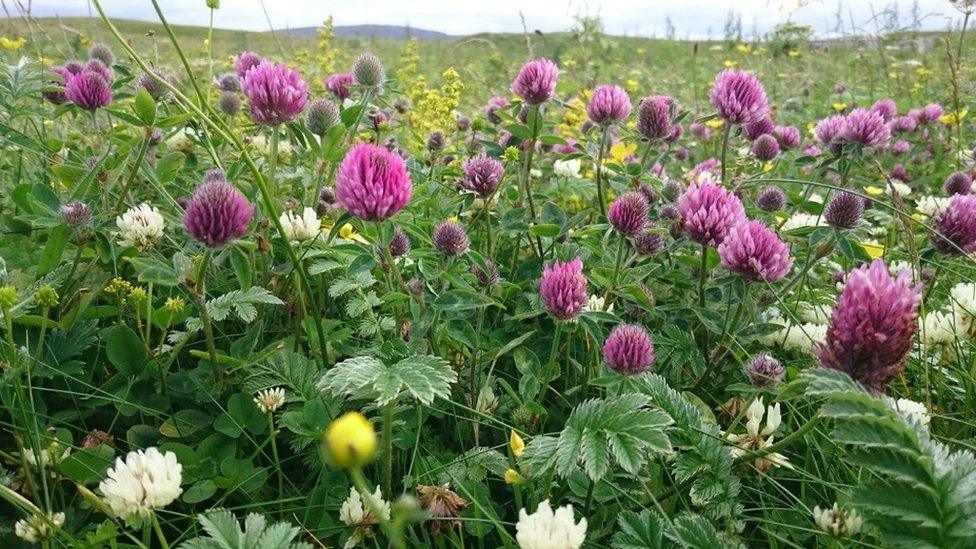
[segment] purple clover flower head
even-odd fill
[[[229,91],[222,91],[218,98],[218,109],[224,114],[228,116],[236,116],[241,107],[241,100],[237,93]]]
[[[840,151],[840,146],[838,142],[845,127],[846,117],[838,114],[829,116],[819,121],[815,127],[814,132],[817,139],[821,145],[828,149],[832,153],[837,155]]]
[[[616,124],[627,118],[631,112],[631,105],[629,95],[621,87],[614,85],[601,85],[595,89],[586,108],[589,119],[600,126],[608,126]]]
[[[65,63],[64,68],[71,74],[77,74],[81,72],[84,68],[84,64],[77,60],[73,60]]]
[[[832,314],[824,343],[817,346],[815,352],[823,367],[842,371],[874,393],[882,393],[893,378],[903,371],[906,358],[911,350],[914,336],[918,330],[917,321],[922,285],[911,286],[912,276],[908,270],[903,270],[895,277],[891,276],[885,263],[879,259],[852,271],[847,277],[844,289]]]
[[[759,160],[765,162],[771,161],[779,155],[780,151],[779,144],[775,137],[767,133],[757,137],[753,143],[751,149],[751,153]]]
[[[112,103],[112,92],[108,81],[98,72],[85,69],[80,72],[69,77],[65,86],[65,97],[81,109],[92,111],[104,107]]]
[[[741,223],[731,228],[728,235],[718,247],[718,251],[722,264],[729,270],[754,281],[776,282],[788,274],[793,263],[788,246],[780,240],[778,236],[761,221],[754,220]]]
[[[366,88],[373,90],[380,90],[385,83],[386,77],[385,69],[377,56],[369,52],[364,52],[358,56],[354,63],[352,72],[354,76],[356,83]]]
[[[73,201],[59,207],[59,214],[66,225],[75,230],[85,228],[91,223],[92,217],[92,213],[90,209],[85,203],[78,201]]]
[[[638,191],[631,191],[621,195],[614,200],[608,211],[608,218],[612,226],[624,236],[634,236],[646,227],[649,221],[649,207],[646,197]]]
[[[759,208],[768,212],[773,212],[781,210],[786,206],[786,195],[780,187],[776,186],[767,186],[762,189],[759,194],[756,201]]]
[[[933,245],[940,251],[947,255],[953,256],[976,251],[976,195],[968,194],[956,194],[951,197],[948,206],[937,218],[935,224],[936,234],[932,235]]]
[[[646,139],[652,141],[667,139],[673,131],[672,118],[675,103],[672,97],[660,95],[646,97],[640,100],[637,109],[637,131]]]
[[[89,58],[99,61],[108,67],[114,65],[115,60],[115,56],[111,49],[106,44],[100,43],[96,43],[91,46],[89,50]]]
[[[633,244],[636,251],[640,254],[646,256],[651,256],[655,255],[663,249],[665,243],[663,234],[649,231],[645,229],[640,232],[633,237]]]
[[[826,222],[832,226],[841,229],[853,229],[859,225],[864,211],[864,201],[862,197],[848,192],[839,192],[833,196],[823,211],[823,215]]]
[[[633,324],[619,324],[614,329],[603,344],[603,354],[604,360],[609,368],[623,375],[637,375],[647,371],[652,367],[654,360],[654,347],[651,338],[646,329],[639,325]]]
[[[884,145],[890,137],[890,131],[882,115],[875,111],[859,108],[847,115],[839,137],[846,142],[858,143],[867,148],[878,148]]]
[[[54,75],[49,82],[49,89],[42,92],[42,96],[47,100],[53,104],[58,105],[62,104],[68,101],[64,91],[65,86],[72,73],[63,67],[51,67],[48,71]]]
[[[920,124],[932,124],[938,122],[941,117],[944,113],[944,109],[941,105],[932,103],[927,105],[921,109],[918,120]]]
[[[754,141],[762,135],[771,134],[773,133],[775,127],[772,120],[767,116],[766,116],[754,122],[747,123],[743,125],[743,134],[747,140]]]
[[[412,183],[404,161],[400,156],[392,153],[385,148],[366,143],[360,143],[349,150],[339,167],[336,186],[336,194],[339,204],[349,212],[364,220],[377,221],[388,219],[404,207],[412,196]]]
[[[265,59],[256,53],[248,51],[245,51],[234,58],[234,65],[235,71],[238,77],[243,80],[250,69],[257,66],[263,62]]]
[[[327,133],[335,126],[341,122],[340,114],[338,109],[332,101],[320,99],[311,103],[306,113],[306,126],[310,132],[321,137]]]
[[[661,194],[666,200],[672,202],[676,201],[685,190],[685,188],[681,182],[675,179],[667,178],[662,186]],[[676,219],[678,215],[676,215],[671,219]],[[663,208],[662,210],[662,218],[663,216]]]
[[[480,198],[488,198],[496,190],[504,175],[504,166],[499,160],[484,155],[480,155],[468,159],[463,165],[463,176],[459,183],[463,188],[473,192]]]
[[[91,59],[85,63],[81,72],[88,71],[94,72],[102,76],[105,81],[110,84],[115,80],[110,69],[101,61],[97,59]]]
[[[221,247],[233,239],[241,237],[246,233],[248,223],[255,211],[246,198],[230,184],[222,180],[212,180],[199,186],[187,205],[184,217],[184,226],[193,237],[208,247]]]
[[[543,58],[530,61],[523,66],[511,86],[511,91],[520,97],[526,104],[537,105],[546,102],[553,94],[559,74],[559,70],[555,63],[548,59]]]
[[[226,181],[226,175],[224,171],[218,168],[214,168],[206,171],[203,178],[203,182],[207,183],[215,181]]]
[[[326,81],[326,88],[341,101],[351,97],[351,91],[350,87],[355,84],[355,76],[351,73],[337,73],[329,76]]]
[[[690,130],[691,134],[694,138],[702,141],[706,141],[710,139],[712,134],[711,129],[706,125],[702,123],[698,122],[692,122],[690,126]]]
[[[714,85],[710,93],[710,100],[720,116],[729,123],[736,124],[744,124],[757,121],[768,115],[769,106],[765,91],[761,83],[753,74],[742,71],[727,69],[716,76]]]
[[[751,384],[755,387],[765,389],[771,389],[778,385],[782,379],[785,373],[785,368],[777,359],[766,353],[760,353],[753,357],[745,366],[745,372]]]
[[[896,156],[899,156],[905,154],[910,151],[911,147],[910,143],[904,140],[898,140],[891,144],[889,148],[891,153]]]
[[[389,245],[390,254],[394,257],[398,257],[408,254],[411,248],[411,241],[405,232],[401,228],[396,228],[392,239]]]
[[[216,87],[222,91],[233,92],[241,92],[241,87],[240,78],[234,73],[226,73],[216,78]]]
[[[154,100],[159,101],[166,99],[169,95],[169,90],[160,83],[157,78],[168,82],[172,78],[162,71],[157,69],[154,72],[156,79],[152,74],[146,73],[141,74],[137,80],[139,86],[146,90],[147,92]]]
[[[464,115],[459,115],[456,121],[458,131],[463,133],[468,131],[471,126],[471,118]]]
[[[487,103],[485,109],[485,116],[488,121],[493,124],[498,124],[502,122],[502,118],[498,114],[498,110],[505,107],[509,104],[509,100],[507,98],[500,96],[493,96]]]
[[[717,246],[724,240],[732,228],[746,220],[744,209],[739,198],[729,191],[707,177],[704,181],[692,184],[678,199],[677,204],[684,230],[693,241],[710,246]]]
[[[801,140],[801,135],[798,129],[794,126],[790,125],[791,126],[776,126],[773,131],[773,135],[777,138],[779,144],[783,149],[790,150],[797,148],[800,144]]]
[[[651,185],[647,183],[642,183],[637,187],[637,191],[643,195],[646,200],[648,205],[654,204],[657,200],[657,194]]]
[[[463,254],[470,248],[470,241],[464,227],[455,221],[448,220],[438,223],[435,227],[432,237],[435,248],[444,255],[451,257]]]
[[[588,301],[587,286],[587,280],[582,272],[583,266],[581,258],[577,257],[569,262],[563,262],[556,260],[550,265],[545,267],[540,282],[540,294],[543,302],[549,313],[559,320],[570,320],[579,315]]]
[[[670,220],[676,220],[680,219],[680,214],[676,205],[672,204],[665,204],[660,208],[659,215],[661,219]]]
[[[269,126],[276,126],[293,120],[302,112],[308,100],[308,89],[299,72],[284,65],[274,64],[265,61],[249,69],[243,78],[242,89],[249,102],[251,118],[257,123]]]
[[[906,183],[911,181],[911,179],[907,172],[906,167],[902,164],[899,163],[894,165],[891,170],[889,175],[893,179]]]
[[[890,123],[890,129],[892,133],[910,133],[915,131],[918,123],[916,118],[907,115],[905,116],[900,116],[893,119]]]
[[[671,133],[664,139],[668,143],[676,143],[682,136],[684,132],[683,126],[679,123],[674,123]],[[679,147],[675,153],[677,159],[682,161],[687,159],[689,155],[688,149],[684,147]]]
[[[943,186],[944,192],[947,196],[958,195],[967,195],[972,193],[973,181],[972,177],[966,172],[958,171],[949,175],[945,181]]]
[[[879,114],[885,122],[891,121],[897,115],[897,109],[894,101],[890,99],[880,99],[874,103],[870,109],[871,110]]]
[[[498,283],[500,276],[499,270],[495,263],[490,259],[485,259],[485,269],[483,269],[477,264],[472,264],[470,271],[478,283],[483,288],[489,288]]]

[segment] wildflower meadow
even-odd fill
[[[311,38],[171,26],[164,2],[150,1],[157,23],[116,22],[93,0],[93,19],[59,21],[11,15],[0,31],[0,546],[107,548],[518,547],[523,549],[793,547],[973,547],[976,542],[976,133],[971,119],[975,51],[968,29],[974,3],[957,1],[959,22],[939,33],[899,30],[825,40],[789,23],[764,36],[704,41],[616,37],[585,17],[569,33],[481,36],[438,41],[337,37],[328,19]],[[212,17],[234,7],[206,0]]]

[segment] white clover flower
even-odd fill
[[[52,538],[54,534],[54,529],[51,524],[59,528],[65,523],[65,515],[63,512],[47,513],[47,520],[40,516],[36,515],[32,515],[27,518],[18,520],[14,526],[14,531],[16,536],[29,543],[35,544],[43,542]]]
[[[913,275],[913,279],[918,279],[918,272],[916,272],[914,264],[908,261],[895,259],[887,262],[889,273],[893,276],[898,276],[901,271],[906,270]]]
[[[377,523],[369,507],[364,503],[363,498],[368,497],[373,499],[380,512],[380,522],[390,521],[391,509],[389,502],[382,499],[382,493],[378,485],[373,494],[362,494],[353,487],[350,487],[350,494],[340,507],[339,515],[342,522],[350,526],[356,526],[354,531],[343,547],[349,549],[371,537],[373,533],[372,526]]]
[[[944,211],[945,211],[948,206],[950,199],[949,197],[940,197],[928,195],[922,197],[919,199],[916,207],[916,211],[926,216],[934,217]]]
[[[799,325],[793,324],[789,326],[780,333],[782,348],[789,350],[799,350],[804,352],[811,353],[817,344],[825,343],[828,326],[824,324],[808,323],[804,323]]]
[[[811,227],[826,226],[826,221],[820,216],[803,212],[797,212],[787,219],[780,228],[781,233],[804,227]]]
[[[746,432],[741,434],[726,433],[726,439],[734,445],[730,450],[731,454],[736,458],[766,448],[774,443],[774,434],[781,424],[781,411],[779,403],[765,407],[761,396],[752,402],[745,412],[746,423],[745,421]],[[760,472],[764,472],[776,466],[794,468],[786,456],[773,452],[751,461],[751,466]]]
[[[892,402],[892,407],[908,420],[916,422],[927,427],[931,421],[931,417],[929,412],[925,405],[919,402],[905,398],[900,398]]]
[[[886,190],[888,195],[894,197],[894,196],[907,197],[911,194],[911,188],[907,185],[897,181],[893,180],[888,183]]]
[[[291,143],[286,139],[278,141],[277,162],[282,163],[289,163],[292,157],[293,151]],[[251,144],[261,155],[266,156],[270,154],[270,144],[268,139],[263,135],[256,135],[251,140]]]
[[[164,219],[157,208],[145,203],[141,204],[128,210],[115,220],[120,234],[120,245],[125,247],[134,246],[143,251],[151,247],[154,242],[162,237],[165,223]]]
[[[133,524],[139,524],[156,510],[163,508],[174,501],[181,493],[182,468],[173,452],[160,453],[157,448],[152,447],[144,451],[140,450],[127,453],[125,461],[118,457],[115,466],[107,471],[107,478],[98,484],[105,501],[116,515]]]
[[[590,312],[606,312],[610,313],[613,312],[613,306],[612,302],[609,306],[606,305],[605,298],[595,294],[589,297],[587,304],[583,306],[583,311]]]
[[[825,324],[829,323],[833,307],[827,305],[804,302],[797,307],[797,312],[799,317],[806,322],[816,324]]]
[[[63,446],[58,439],[50,442],[47,446],[37,451],[25,448],[21,450],[25,460],[29,466],[37,468],[40,463],[43,467],[48,468],[55,467],[70,456],[72,449],[68,446]]]
[[[548,499],[540,503],[536,511],[532,515],[528,514],[524,508],[519,511],[519,519],[516,525],[516,540],[521,549],[578,549],[584,544],[587,526],[586,517],[581,518],[579,522],[574,522],[574,513],[573,508],[570,504],[560,507],[553,511]]]
[[[973,322],[976,317],[976,283],[958,283],[950,291],[950,296],[952,300],[952,309],[955,319],[956,325],[960,333],[971,333],[973,326]]]
[[[194,131],[188,128],[183,128],[167,140],[167,146],[170,150],[188,153],[192,152],[196,145],[197,136]]]
[[[835,537],[850,536],[856,535],[860,531],[863,521],[854,510],[846,511],[842,511],[836,502],[835,502],[832,508],[822,509],[818,506],[814,507],[813,514],[814,521],[821,530]]]
[[[282,387],[265,389],[258,392],[253,400],[259,409],[264,413],[273,413],[285,403],[285,391]]]
[[[957,337],[956,327],[957,325],[955,317],[952,313],[944,311],[933,311],[926,314],[921,320],[921,338],[924,345],[928,346],[951,343],[955,341]]]
[[[578,157],[570,160],[556,160],[553,165],[554,174],[559,177],[576,179],[580,179],[581,161]]]
[[[318,236],[321,230],[321,224],[314,210],[309,207],[305,207],[300,217],[291,211],[287,211],[282,214],[279,219],[284,231],[284,236],[291,241],[306,241]]]

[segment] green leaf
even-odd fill
[[[83,485],[91,485],[103,479],[108,468],[112,466],[115,452],[112,447],[106,444],[101,444],[94,447],[81,449],[73,453],[66,459],[59,464],[60,472],[73,481]]]
[[[618,530],[614,535],[611,547],[615,549],[658,549],[662,547],[662,531],[661,522],[657,515],[650,509],[645,509],[639,514],[629,511],[620,512],[617,520]]]
[[[135,377],[141,374],[147,364],[147,358],[143,344],[136,333],[126,325],[116,325],[105,329],[104,336],[107,342],[106,353],[109,360],[121,373]]]
[[[439,357],[423,355],[407,357],[392,366],[387,366],[375,357],[357,357],[346,360],[337,364],[323,375],[317,386],[320,390],[335,395],[343,395],[374,398],[378,405],[382,406],[399,398],[401,394],[406,393],[423,404],[431,404],[436,397],[450,398],[450,385],[457,380],[456,374],[444,360]]]
[[[134,257],[125,257],[124,259],[130,263],[138,274],[138,281],[148,284],[151,283],[158,286],[172,287],[180,285],[180,278],[177,272],[169,265],[155,258],[140,256]]]
[[[257,435],[266,431],[268,425],[266,416],[258,408],[250,395],[242,393],[236,393],[229,398],[226,411],[218,416],[214,423],[214,430],[232,438],[237,438],[246,430],[253,435]]]
[[[142,122],[141,126],[150,127],[154,125],[156,117],[156,104],[152,97],[145,88],[140,87],[138,92],[134,99],[133,108],[138,119]]]

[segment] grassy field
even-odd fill
[[[761,39],[700,42],[609,36],[591,19],[564,33],[485,35],[435,41],[290,36],[124,21],[0,19],[0,501],[0,547],[311,549],[315,547],[498,547],[528,549],[969,547],[976,536],[976,205],[971,34],[961,29],[820,41],[786,26]],[[234,58],[247,50],[262,56],[245,68]],[[327,77],[349,72],[351,84],[326,86]]]

